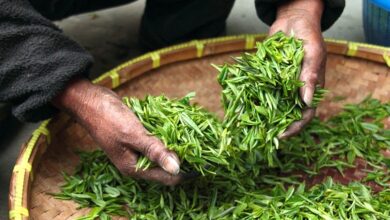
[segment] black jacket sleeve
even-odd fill
[[[330,27],[341,15],[345,6],[345,0],[324,0],[324,11],[322,17],[321,26],[323,32]],[[269,25],[272,25],[276,18],[276,10],[279,4],[289,0],[255,0],[255,4],[257,12],[258,17],[264,22]]]
[[[23,121],[37,121],[48,118],[55,112],[55,108],[51,106],[50,101],[64,88],[68,81],[76,75],[87,75],[88,70],[92,63],[92,57],[76,43],[68,38],[52,23],[37,12],[30,4],[28,0],[0,0],[0,102],[7,102],[12,104],[12,112],[19,119]]]

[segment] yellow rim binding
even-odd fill
[[[150,56],[151,58],[153,63],[152,66],[154,69],[159,67],[160,65],[160,54],[157,52],[152,52],[151,54],[150,52]]]
[[[14,167],[13,172],[20,172],[26,170],[24,171],[30,172],[31,178],[31,180],[35,179],[33,178],[32,165],[29,163],[23,163],[21,164],[16,164]]]
[[[131,64],[141,61],[141,60],[152,59],[154,68],[160,65],[160,54],[167,52],[173,51],[179,49],[195,46],[197,51],[197,57],[203,57],[205,44],[212,43],[228,41],[228,40],[245,39],[245,49],[249,50],[255,47],[256,38],[265,38],[268,34],[251,34],[253,35],[248,35],[228,36],[216,38],[201,40],[197,40],[161,49],[154,52],[143,55],[128,61],[122,64],[92,81],[93,83],[97,83],[108,77],[112,78],[112,88],[116,88],[119,84],[120,75],[119,75],[118,71]],[[390,54],[390,49],[385,47],[374,45],[353,42],[349,42],[345,40],[329,39],[325,39],[326,42],[333,43],[343,44],[348,46],[348,51],[347,49],[346,55],[351,56],[355,56],[358,48],[360,47],[365,48],[376,49],[388,51],[388,54]],[[385,62],[390,68],[390,56],[385,52],[383,56]]]
[[[348,45],[347,57],[348,56],[353,56],[351,57],[355,56],[358,49],[358,44],[353,42],[349,42]]]
[[[384,52],[383,54],[383,58],[385,61],[388,67],[390,68],[390,52],[388,53]]]
[[[197,57],[199,58],[203,56],[204,46],[203,42],[195,40],[194,43],[196,47],[197,53]]]
[[[10,211],[9,214],[9,218],[12,219],[21,219],[23,215],[24,216],[27,217],[29,216],[29,212],[26,208],[22,207],[19,207],[15,208],[16,209]]]
[[[111,72],[110,72],[109,76],[111,77],[112,81],[112,88],[115,88],[119,86],[120,84],[120,75],[115,71]]]
[[[49,143],[50,139],[50,133],[47,128],[48,122],[49,124],[50,119],[45,121],[34,131],[32,136],[26,147],[21,159],[18,164],[16,164],[14,171],[16,174],[15,192],[14,199],[14,209],[10,211],[9,216],[10,214],[10,219],[21,220],[25,216],[29,216],[27,208],[23,206],[23,193],[25,178],[26,171],[31,171],[31,164],[29,164],[29,160],[33,150],[41,134],[46,136]]]
[[[246,35],[228,36],[216,38],[207,39],[203,40],[197,40],[193,41],[172,46],[158,50],[154,52],[148,53],[145,54],[130,60],[103,74],[99,77],[91,81],[96,84],[101,81],[108,77],[112,78],[111,74],[116,73],[119,75],[118,71],[125,67],[140,61],[148,59],[153,59],[151,54],[155,53],[160,54],[176,50],[190,47],[195,46],[197,50],[197,57],[202,57],[203,56],[205,44],[235,40],[250,39],[245,42],[251,42],[250,38],[254,37],[253,38],[253,47],[250,49],[254,48],[255,38],[263,38],[267,36],[267,34],[254,34],[250,35]],[[112,82],[113,86],[116,82]],[[248,43],[249,48],[251,43]],[[154,58],[157,60],[157,57]]]
[[[245,44],[245,49],[248,50],[253,49],[255,45],[255,36],[251,35],[246,35],[245,40],[246,41]]]

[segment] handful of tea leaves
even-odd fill
[[[302,116],[302,110],[306,107],[299,96],[299,88],[304,85],[299,79],[301,68],[301,63],[304,56],[304,52],[302,42],[296,38],[287,36],[283,32],[278,32],[261,43],[257,43],[257,53],[245,53],[240,57],[235,58],[235,64],[226,64],[217,68],[219,72],[218,80],[223,89],[222,94],[222,100],[225,111],[224,125],[232,139],[232,145],[247,153],[244,157],[247,163],[254,165],[260,162],[265,163],[271,166],[275,166],[276,151],[279,147],[278,135],[281,135],[286,129],[290,125],[295,121],[300,120]],[[325,90],[317,90],[315,97],[314,103],[318,102]]]
[[[190,104],[190,100],[194,97],[195,93],[191,93],[181,99],[169,99],[164,96],[148,96],[143,100],[132,98],[123,98],[124,103],[134,112],[148,131],[162,140],[167,147],[177,153],[182,162],[181,168],[183,172],[191,172],[196,171],[204,175],[207,173],[215,174],[215,172],[220,166],[229,164],[226,159],[227,153],[220,146],[220,137],[222,133],[222,126],[215,116],[198,106]],[[138,161],[137,167],[140,169],[146,169],[152,165],[151,161],[145,157],[141,157]]]

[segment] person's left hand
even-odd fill
[[[279,138],[286,138],[295,135],[300,132],[305,125],[315,116],[315,108],[310,107],[312,102],[314,93],[317,85],[323,87],[325,78],[326,48],[321,31],[321,17],[323,9],[323,0],[294,0],[292,1],[288,1],[280,6],[277,11],[277,18],[270,28],[269,35],[271,35],[279,31],[282,31],[287,34],[292,34],[299,39],[303,40],[305,53],[302,65],[302,70],[300,76],[300,80],[304,82],[304,86],[300,88],[300,93],[302,100],[309,107],[302,112],[303,116],[301,120],[293,123],[288,128]]]

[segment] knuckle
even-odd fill
[[[126,123],[125,125],[123,125],[119,127],[119,131],[122,137],[131,137],[133,135],[134,131],[134,130],[130,125],[129,127]]]
[[[309,86],[313,86],[317,83],[318,79],[318,74],[317,74],[314,72],[313,72],[307,76],[306,81],[308,85]]]
[[[129,146],[135,146],[139,144],[138,142],[143,139],[144,134],[138,131],[130,124],[124,124],[126,125],[122,125],[117,128],[117,141],[121,144]]]
[[[137,177],[138,177],[138,174],[135,167],[133,166],[123,166],[120,168],[118,168],[121,173],[126,176]]]
[[[312,73],[311,75],[310,73],[309,80],[315,82],[318,80],[318,74],[314,73]]]
[[[132,139],[132,128],[126,125],[120,125],[122,126],[118,126],[117,131],[117,141],[121,144],[125,144],[129,142],[129,139]]]
[[[161,154],[159,155],[157,160],[161,163],[159,164],[165,164],[168,157],[168,154],[164,152],[163,153],[159,153]]]
[[[143,150],[144,155],[149,158],[150,158],[150,160],[153,155],[153,148],[155,147],[155,143],[154,142],[150,142],[152,143],[147,144]]]
[[[162,143],[156,138],[152,138],[150,142],[147,144],[143,150],[144,155],[153,161],[161,161],[167,156],[165,152],[161,146]]]
[[[132,162],[132,160],[124,160],[120,158],[111,159],[110,157],[110,159],[112,162],[122,175],[127,176],[136,177],[137,173],[136,168],[136,163]]]

